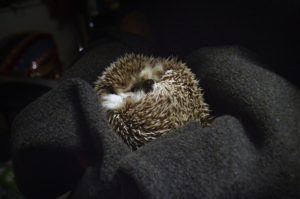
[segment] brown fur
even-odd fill
[[[112,92],[129,91],[132,86],[139,80],[141,71],[147,66],[155,67],[158,64],[163,65],[164,73],[159,75],[159,79],[155,84],[152,91],[146,94],[143,98],[138,101],[134,101],[129,98],[123,106],[115,110],[107,110],[107,115],[109,123],[116,132],[122,137],[126,144],[134,150],[148,142],[155,139],[160,136],[184,125],[189,121],[199,121],[203,126],[207,125],[209,114],[209,107],[204,101],[202,91],[199,87],[195,76],[185,64],[173,58],[156,58],[132,54],[126,54],[108,67],[95,83],[95,88],[99,96],[104,96]]]

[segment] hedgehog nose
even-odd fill
[[[147,93],[151,91],[152,91],[154,82],[154,80],[150,79],[148,79],[144,81],[143,84],[143,89],[145,93]]]

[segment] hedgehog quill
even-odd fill
[[[155,139],[162,135],[173,131],[181,127],[190,121],[199,121],[203,127],[207,125],[209,120],[209,106],[204,101],[202,90],[199,86],[195,76],[185,64],[175,58],[150,57],[139,54],[127,54],[119,58],[108,67],[105,70],[95,83],[95,89],[100,99],[100,103],[106,111],[109,124],[131,149],[134,150]]]

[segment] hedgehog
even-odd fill
[[[147,143],[167,133],[169,133],[183,126],[190,121],[195,121],[200,122],[203,127],[207,126],[209,122],[209,105],[204,101],[202,89],[199,86],[195,76],[185,64],[174,57],[170,57],[166,58],[147,56],[140,54],[125,54],[107,67],[101,76],[99,76],[95,83],[95,88],[101,104],[106,113],[108,122],[112,128],[124,141],[133,151]]]

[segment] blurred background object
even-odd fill
[[[62,67],[59,58],[55,43],[53,39],[50,34],[34,33],[24,33],[22,34],[11,35],[5,38],[0,41],[0,74],[2,77],[19,78],[25,78],[29,77],[33,78],[38,77],[43,78],[58,79],[61,75],[62,71]]]

